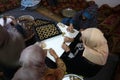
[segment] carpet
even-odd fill
[[[35,19],[38,18],[48,20],[50,20],[55,21],[51,19],[47,17],[46,17],[35,10],[31,10],[25,9],[27,10],[21,10],[20,6],[19,8],[16,8],[5,12],[1,15],[10,15],[15,17],[16,18],[17,18],[23,15],[30,15],[34,17]]]
[[[54,14],[51,10],[46,9],[48,8],[42,7],[38,7],[36,10],[36,11],[45,16],[49,18],[58,22],[60,22],[62,19],[62,17],[57,15],[58,14]]]

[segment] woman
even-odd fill
[[[99,29],[95,28],[88,28],[81,32],[81,38],[80,36],[79,40],[75,39],[72,39],[68,37],[65,37],[65,42],[73,41],[73,43],[77,41],[77,43],[74,48],[72,46],[71,49],[64,43],[63,43],[62,47],[65,51],[66,53],[61,56],[63,57],[61,57],[65,63],[67,68],[67,72],[70,73],[72,73],[82,75],[86,77],[90,77],[95,75],[106,63],[108,55],[108,47],[107,42],[103,34]],[[83,41],[80,41],[81,40]]]
[[[62,80],[63,77],[66,70],[66,67],[62,60],[58,57],[53,49],[50,49],[49,51],[51,55],[55,58],[57,64],[57,68],[56,69],[52,69],[46,66],[45,60],[46,56],[46,51],[45,51],[40,47],[36,44],[35,44],[33,45],[32,45],[24,49],[22,53],[21,52],[20,60],[19,60],[21,64],[21,68],[16,72],[12,80]]]
[[[20,67],[19,66],[18,62],[21,51],[25,48],[25,46],[23,38],[19,32],[15,29],[13,25],[11,25],[12,21],[12,19],[10,18],[4,17],[0,19],[2,22],[0,22],[0,68],[2,72],[3,70],[3,74],[4,73],[6,77],[11,78],[14,72],[15,70],[16,72],[16,68]]]
[[[62,20],[62,24],[63,23],[69,26],[67,30],[71,32],[72,32],[73,28],[79,31],[80,31],[87,28],[93,27],[97,27],[97,14],[98,6],[94,1],[90,1],[89,4],[88,8],[81,10],[75,14],[72,18],[65,18]]]

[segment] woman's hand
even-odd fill
[[[75,31],[73,30],[74,28],[72,24],[69,24],[71,25],[67,28],[67,32],[68,31],[72,33]]]
[[[65,51],[65,52],[69,52],[70,50],[70,48],[64,43],[63,42],[62,47]]]
[[[56,60],[58,57],[55,51],[51,48],[50,47],[49,52]]]
[[[66,36],[65,35],[64,42],[71,42],[75,39],[73,38],[71,38]]]

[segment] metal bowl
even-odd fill
[[[62,15],[65,17],[73,17],[75,15],[76,11],[71,8],[66,8],[62,10]]]
[[[81,76],[79,76],[75,74],[67,74],[67,76],[66,74],[62,80],[83,80],[83,77]]]
[[[34,25],[34,17],[30,15],[23,15],[18,18],[18,22],[26,32],[26,37],[24,38],[25,40],[26,41],[30,39],[34,36],[33,23]]]
[[[18,18],[19,21],[28,20],[34,20],[34,17],[30,15],[23,15]]]

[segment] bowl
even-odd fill
[[[62,80],[83,80],[83,77],[81,76],[79,76],[75,74],[66,74]]]
[[[73,17],[75,15],[76,11],[74,9],[70,8],[66,8],[62,10],[62,15],[65,17]]]
[[[23,15],[19,17],[18,18],[19,21],[28,20],[34,20],[34,17],[30,15]]]
[[[25,41],[26,41],[32,38],[34,35],[35,34],[34,31],[33,27],[34,23],[34,17],[30,15],[23,15],[19,17],[18,18],[18,22],[26,32],[26,36],[24,37]]]

